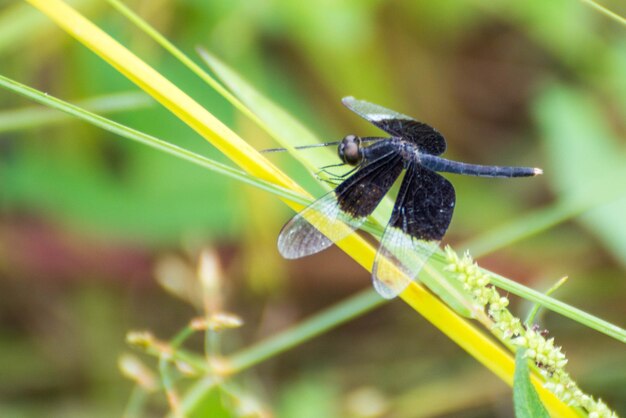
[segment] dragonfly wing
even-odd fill
[[[391,187],[402,171],[403,165],[401,156],[397,153],[390,152],[366,164],[340,184],[335,190],[328,193],[313,203],[291,219],[282,229],[278,239],[278,249],[282,256],[289,259],[299,258],[322,251],[360,227],[365,220],[374,210]]]
[[[453,186],[439,174],[413,163],[408,168],[393,209],[390,221],[384,232],[372,271],[373,285],[380,295],[389,299],[397,296],[416,278],[428,260],[436,250],[450,223],[455,203],[455,194]]]
[[[434,128],[411,117],[375,104],[352,97],[346,97],[341,100],[345,106],[360,116],[391,135],[413,143],[417,145],[420,151],[433,155],[440,155],[446,150],[446,143],[444,137]]]
[[[357,218],[349,216],[340,210],[336,193],[331,191],[316,201],[292,218],[282,229],[278,238],[278,248],[281,255],[288,259],[294,259],[317,253],[329,247],[335,242],[342,239],[358,228],[364,222],[365,218]]]
[[[399,295],[420,272],[428,260],[437,249],[439,242],[419,240],[415,239],[404,233],[401,229],[388,225],[386,229],[374,263],[372,279],[375,290],[384,298],[391,299]]]

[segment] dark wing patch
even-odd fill
[[[417,121],[413,118],[403,114],[363,100],[358,100],[353,97],[346,97],[342,99],[343,104],[351,110],[384,131],[396,137],[399,137],[407,141],[417,145],[420,151],[433,155],[441,155],[446,149],[446,143],[444,138],[437,130],[426,124]]]
[[[374,210],[391,187],[401,172],[403,167],[402,157],[397,153],[389,153],[365,165],[342,183],[335,189],[314,202],[291,219],[282,229],[278,238],[278,249],[282,256],[289,259],[299,258],[322,251],[360,227],[365,220]]]
[[[413,162],[407,169],[407,173],[400,189],[398,197],[391,216],[390,225],[400,229],[411,237],[424,240],[441,240],[448,228],[451,220],[456,200],[455,191],[451,183],[440,175]]]
[[[345,212],[356,218],[367,217],[373,212],[400,174],[403,168],[403,162],[402,157],[398,152],[392,151],[391,152],[365,165],[354,174],[343,182],[335,189],[340,209]]]
[[[437,248],[450,223],[455,202],[455,193],[451,184],[443,177],[414,163],[409,166],[398,195],[389,223],[384,232],[372,271],[373,285],[380,295],[389,299],[397,296],[414,280]]]

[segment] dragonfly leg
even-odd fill
[[[341,163],[337,164],[334,164],[325,166],[320,168],[321,169],[314,174],[319,177],[320,172],[321,173],[324,173],[328,175],[333,177],[337,177],[337,175],[327,170],[329,168],[340,167],[345,165],[345,163]]]
[[[332,178],[336,180],[342,180],[359,169],[361,165],[356,166],[350,170],[344,173],[339,175],[331,172],[327,170],[328,168],[339,167],[346,165],[345,163],[341,163],[339,164],[330,165],[322,167],[316,174],[316,177],[320,178],[319,177],[319,173],[324,173],[328,175]]]
[[[334,179],[329,178],[325,178],[317,176],[317,178],[321,181],[325,182],[331,185],[336,187],[337,186],[342,182]]]

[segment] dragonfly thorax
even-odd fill
[[[363,152],[361,146],[361,138],[355,135],[346,135],[342,140],[338,147],[338,155],[342,162],[351,165],[355,166],[361,162],[363,158]]]

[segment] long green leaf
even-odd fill
[[[73,119],[71,115],[48,107],[38,107],[32,106],[25,108],[1,111],[0,114],[0,133],[4,132],[37,127],[65,122]],[[77,106],[92,112],[105,113],[114,113],[145,108],[156,103],[151,98],[143,93],[137,92],[122,92],[85,99],[78,102]]]
[[[5,77],[0,75],[0,86],[51,108],[59,110],[113,133],[190,162],[212,171],[229,177],[304,205],[311,201],[294,192],[274,184],[252,176],[242,171],[202,156],[155,137],[133,129],[90,112]]]
[[[524,355],[525,350],[519,349],[516,353],[514,378],[513,387],[513,397],[515,414],[516,418],[550,418],[547,411],[541,402],[537,393],[530,380],[530,373],[527,360]]]

